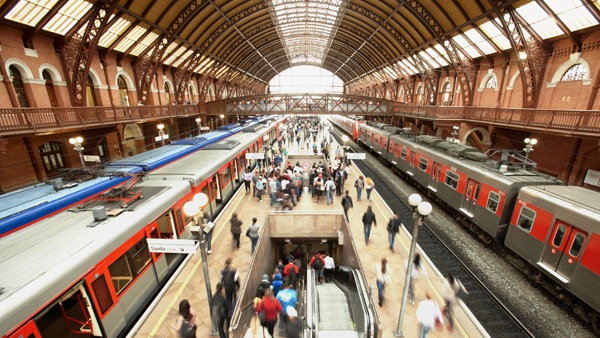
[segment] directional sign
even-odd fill
[[[176,239],[158,239],[148,238],[147,241],[150,252],[161,253],[174,253],[183,254],[196,253],[198,245],[198,240]]]
[[[347,159],[364,160],[366,159],[366,154],[364,153],[346,153]]]
[[[256,159],[264,159],[264,153],[246,153],[246,158],[247,160]]]
[[[308,161],[304,161],[302,164],[302,168],[305,170],[307,170],[311,168],[311,163]]]

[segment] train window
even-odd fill
[[[517,226],[522,229],[528,232],[530,232],[534,223],[534,221],[536,214],[534,210],[524,207],[523,207],[520,212],[517,222]]]
[[[224,170],[222,176],[223,174],[223,184],[227,185],[231,180],[230,166],[228,165]]]
[[[406,161],[407,157],[407,151],[406,149],[402,149],[400,153],[400,158]]]
[[[473,200],[478,200],[479,195],[481,186],[482,185],[478,184],[477,185],[475,189],[475,192],[473,196]]]
[[[425,171],[427,170],[428,162],[428,160],[420,157],[418,166],[420,170]]]
[[[108,285],[105,277],[102,275],[93,281],[91,285],[96,297],[101,312],[104,313],[113,305],[113,301],[111,297],[108,289]]]
[[[585,240],[585,236],[581,233],[577,233],[575,237],[570,248],[569,253],[572,257],[576,257],[580,255],[579,254],[583,245]]]
[[[135,271],[136,275],[141,273],[144,268],[149,264],[151,260],[149,252],[147,246],[147,241],[144,239],[142,239],[131,248],[128,252],[130,256],[133,263],[134,273]]]
[[[487,205],[486,208],[491,211],[495,213],[497,211],[499,204],[500,199],[500,195],[498,193],[491,191],[488,197]]]
[[[130,266],[127,261],[127,256],[123,255],[110,265],[108,269],[110,273],[113,285],[118,296],[133,279],[133,275]]]
[[[456,190],[458,185],[459,179],[459,175],[451,171],[447,170],[446,173],[445,180],[445,184]]]
[[[557,248],[561,246],[566,232],[567,228],[564,224],[560,224],[557,230],[552,243],[554,245],[553,246],[557,247]]]

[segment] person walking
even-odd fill
[[[448,331],[453,332],[454,330],[454,321],[452,315],[452,308],[457,304],[459,292],[462,290],[466,293],[466,291],[460,280],[454,277],[451,272],[448,272],[443,284],[442,291],[445,303],[445,313],[448,320]]]
[[[365,241],[368,246],[368,244],[371,230],[371,226],[374,224],[376,227],[377,225],[376,217],[372,210],[372,208],[369,204],[366,211],[363,215],[362,218],[362,222],[364,226],[364,231]]]
[[[302,330],[302,322],[297,316],[297,310],[289,305],[286,309],[287,317],[287,324],[285,330],[285,338],[301,338],[300,334]]]
[[[185,299],[180,301],[179,306],[179,315],[176,322],[172,324],[172,328],[177,332],[178,337],[185,338],[196,338],[196,333],[197,327],[195,323],[195,313],[192,309],[187,299]]]
[[[280,302],[273,296],[273,292],[270,288],[265,290],[265,294],[262,300],[258,304],[256,308],[256,313],[257,317],[264,308],[264,321],[261,321],[261,326],[266,327],[270,336],[274,338],[274,328],[277,321],[277,315],[282,312],[282,306]]]
[[[228,316],[231,316],[234,305],[236,300],[236,294],[240,287],[239,277],[239,273],[232,265],[232,258],[226,258],[225,265],[221,272],[219,282],[223,286],[226,295],[227,307],[229,310]]]
[[[279,326],[283,329],[287,323],[288,319],[287,318],[287,308],[290,307],[295,308],[297,301],[297,293],[295,289],[292,284],[287,283],[284,288],[279,291],[277,295],[277,300],[281,303],[283,310],[281,314],[282,316],[282,320]]]
[[[355,182],[354,185],[356,189],[357,193],[357,201],[360,201],[361,196],[363,188],[364,188],[364,178],[361,174]]]
[[[229,319],[228,314],[230,313],[230,309],[228,308],[226,299],[224,289],[221,283],[217,283],[215,292],[212,298],[212,303],[210,304],[211,312],[211,320],[216,324],[220,338],[227,338],[227,333],[229,326]]]
[[[324,275],[326,283],[327,283],[331,282],[332,274],[333,276],[333,271],[335,268],[335,263],[333,257],[327,253],[325,253],[324,264]]]
[[[397,213],[394,213],[393,217],[389,220],[387,227],[388,236],[389,240],[389,247],[392,252],[394,252],[394,247],[395,237],[398,232],[399,232],[399,228],[401,223],[400,221]]]
[[[271,284],[271,286],[274,294],[276,297],[283,284],[283,280],[282,273],[276,273],[274,279]]]
[[[427,292],[426,295],[426,299],[422,300],[419,304],[416,313],[416,317],[419,324],[419,338],[426,338],[429,331],[436,325],[436,321],[439,321],[442,326],[443,324],[443,320],[440,309],[438,305],[432,298],[431,293]]]
[[[365,180],[365,185],[364,183],[365,190],[367,194],[367,201],[371,201],[370,197],[372,192],[374,188],[374,184],[373,180],[369,177],[368,176]]]
[[[380,263],[375,264],[375,270],[377,275],[376,279],[376,283],[378,290],[378,294],[379,306],[381,307],[383,306],[384,298],[383,293],[385,286],[390,285],[392,281],[391,277],[391,273],[387,264],[387,258],[382,258]]]
[[[325,188],[327,201],[327,205],[333,204],[333,198],[336,187],[336,185],[334,181],[332,176],[329,176],[327,181],[325,183]]]
[[[427,277],[427,272],[422,264],[420,253],[416,253],[412,262],[413,266],[412,265],[411,276],[409,286],[409,298],[412,305],[415,305],[415,284],[418,279],[420,275],[419,270]],[[408,268],[408,259],[405,263],[406,268]]]
[[[248,234],[250,238],[252,246],[252,247],[251,251],[253,255],[259,238],[259,233],[260,227],[257,223],[257,218],[255,217],[253,218],[252,219],[252,223],[248,229]]]
[[[349,222],[348,211],[351,208],[353,208],[353,202],[351,196],[350,198],[349,191],[347,190],[345,191],[345,195],[342,199],[341,203],[344,210],[344,213],[348,222]]]
[[[309,264],[315,271],[315,280],[317,285],[321,284],[320,283],[323,279],[323,270],[325,261],[324,260],[322,256],[319,252],[315,252],[310,261]]]
[[[230,221],[230,230],[232,234],[233,238],[234,245],[236,245],[238,249],[239,247],[240,249],[240,237],[242,230],[242,226],[243,222],[239,219],[237,213],[233,213],[231,218]]]
[[[242,174],[242,178],[244,182],[246,195],[247,194],[250,192],[250,184],[252,180],[252,175],[249,170],[250,169],[246,169],[244,173]]]

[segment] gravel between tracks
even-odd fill
[[[492,291],[528,328],[537,337],[596,337],[591,329],[583,325],[570,311],[562,307],[541,290],[535,287],[532,281],[506,261],[496,252],[484,244],[452,218],[450,214],[434,204],[434,209],[429,218],[428,224],[437,235],[456,252],[461,252],[463,261]],[[419,192],[416,188],[403,180],[371,154],[367,154],[367,163],[381,174],[383,178],[391,182],[390,187],[394,189],[407,198],[410,194]]]

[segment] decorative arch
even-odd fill
[[[581,83],[584,85],[591,85],[592,81],[590,76],[591,72],[589,64],[586,60],[580,57],[582,53],[574,53],[570,55],[569,60],[564,63],[557,69],[552,78],[551,82],[547,84],[547,88],[551,88],[556,87],[557,84],[561,79],[565,72],[573,66],[577,64],[581,64],[585,67],[587,71],[585,76]]]
[[[481,139],[482,144],[487,145],[491,145],[490,135],[488,130],[484,128],[480,127],[475,127],[466,132],[460,140],[462,144],[466,144],[465,143],[471,133],[478,132],[480,132],[482,136],[482,141]]]
[[[507,87],[506,88],[507,91],[512,91],[514,88],[516,82],[520,75],[520,70],[516,70],[515,72],[509,81],[509,83]]]
[[[114,79],[114,83],[118,83],[118,80],[119,76],[122,76],[127,86],[128,90],[130,89],[135,90],[135,83],[127,72],[123,71],[118,71]]]
[[[48,72],[52,78],[53,82],[53,83],[57,84],[58,83],[67,83],[62,80],[61,74],[56,67],[50,64],[46,63],[44,63],[38,68],[39,78],[40,79],[44,79],[42,74],[44,70],[48,71]]]
[[[498,78],[493,69],[488,69],[487,73],[483,76],[478,89],[479,92],[484,91],[482,90],[486,89],[486,85],[491,78],[494,77],[497,79],[499,79]],[[493,89],[496,91],[498,91],[498,86],[497,86]]]
[[[89,69],[88,76],[90,77],[95,88],[100,88],[102,84],[102,82],[100,77],[98,73],[91,67]]]
[[[163,81],[163,91],[165,91],[165,87],[169,89],[169,94],[174,94],[174,86],[172,82],[167,78]],[[165,84],[168,84],[166,87]]]
[[[11,58],[5,61],[5,70],[7,74],[10,74],[9,67],[11,66],[15,66],[19,71],[23,77],[24,83],[28,83],[35,78],[34,77],[33,73],[31,70],[27,65],[27,64],[19,59],[15,58]]]
[[[139,153],[137,145],[140,139],[143,144],[144,137],[139,125],[135,124],[126,124],[123,130],[123,138],[125,142],[126,146],[127,155],[131,156]]]

